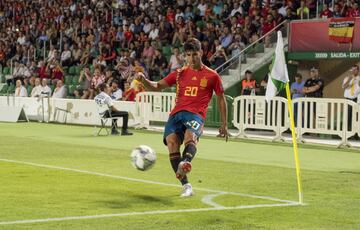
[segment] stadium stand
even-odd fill
[[[220,50],[225,59],[251,43],[283,21],[316,16],[316,1],[264,1],[246,0],[242,1],[208,0],[193,1],[187,0],[154,1],[134,0],[64,0],[40,1],[0,0],[0,63],[2,72],[0,81],[8,83],[1,89],[0,94],[13,93],[15,80],[22,79],[29,92],[34,86],[36,77],[51,79],[51,89],[57,80],[63,80],[68,90],[68,98],[81,98],[86,90],[84,83],[79,83],[79,77],[85,66],[89,66],[92,74],[96,66],[100,66],[101,73],[105,76],[105,67],[114,69],[113,76],[104,79],[110,83],[114,79],[118,79],[123,90],[126,81],[131,82],[133,71],[143,71],[156,81],[170,71],[168,64],[173,53],[173,47],[181,47],[184,40],[192,36],[198,38],[203,44],[205,50],[202,62],[214,68],[222,64],[226,60],[218,56]],[[340,13],[333,14],[326,7],[320,16],[357,16],[359,11],[354,4],[353,9],[340,1],[337,6],[341,8]],[[157,72],[160,62],[164,64],[164,68]],[[18,69],[14,68],[19,64],[24,64]],[[159,50],[160,55],[153,55]],[[159,60],[158,56],[167,58]]]

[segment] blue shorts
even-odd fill
[[[197,136],[198,140],[202,133],[203,129],[204,121],[202,117],[196,114],[186,111],[181,111],[169,117],[165,127],[163,142],[167,146],[166,137],[174,132],[178,137],[180,141],[181,145],[183,143],[185,132],[187,129],[194,133]]]

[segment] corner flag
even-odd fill
[[[286,63],[285,61],[284,50],[283,40],[281,31],[278,31],[277,34],[278,35],[276,48],[275,50],[275,54],[272,61],[272,67],[270,71],[267,87],[266,92],[266,100],[268,101],[272,98],[276,96],[279,92],[286,88],[285,87],[285,86],[289,81],[288,73]]]
[[[266,91],[266,100],[268,102],[280,92],[286,88],[287,99],[288,103],[288,108],[293,145],[294,154],[296,170],[297,182],[298,187],[299,203],[303,205],[303,195],[301,178],[300,165],[298,153],[298,149],[297,145],[292,105],[287,66],[285,61],[283,40],[281,31],[278,31],[277,34],[278,35],[276,48],[272,63],[272,67],[269,76],[268,83]]]

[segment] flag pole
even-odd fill
[[[289,84],[289,82],[287,82],[286,85],[286,92],[288,104],[288,110],[290,118],[290,126],[292,135],[293,147],[295,162],[296,169],[297,183],[299,199],[299,203],[302,204],[303,204],[303,194],[302,187],[301,174],[299,157],[295,129],[294,121],[294,117],[293,113],[291,96]]]

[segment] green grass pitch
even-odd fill
[[[170,167],[166,148],[162,143],[162,134],[153,132],[135,130],[133,136],[107,136],[93,137],[93,127],[31,123],[0,123],[0,229],[209,229],[360,229],[360,152],[356,150],[341,150],[329,147],[302,145],[299,150],[302,171],[305,206],[296,205],[297,193],[293,154],[291,145],[247,140],[230,140],[227,144],[224,140],[207,137],[202,137],[198,146],[198,153],[193,162],[193,170],[190,175],[190,181],[195,189],[195,196],[185,199],[179,197],[181,190]],[[157,152],[158,158],[156,165],[148,171],[142,172],[133,168],[130,163],[130,151],[140,144],[150,145]]]

